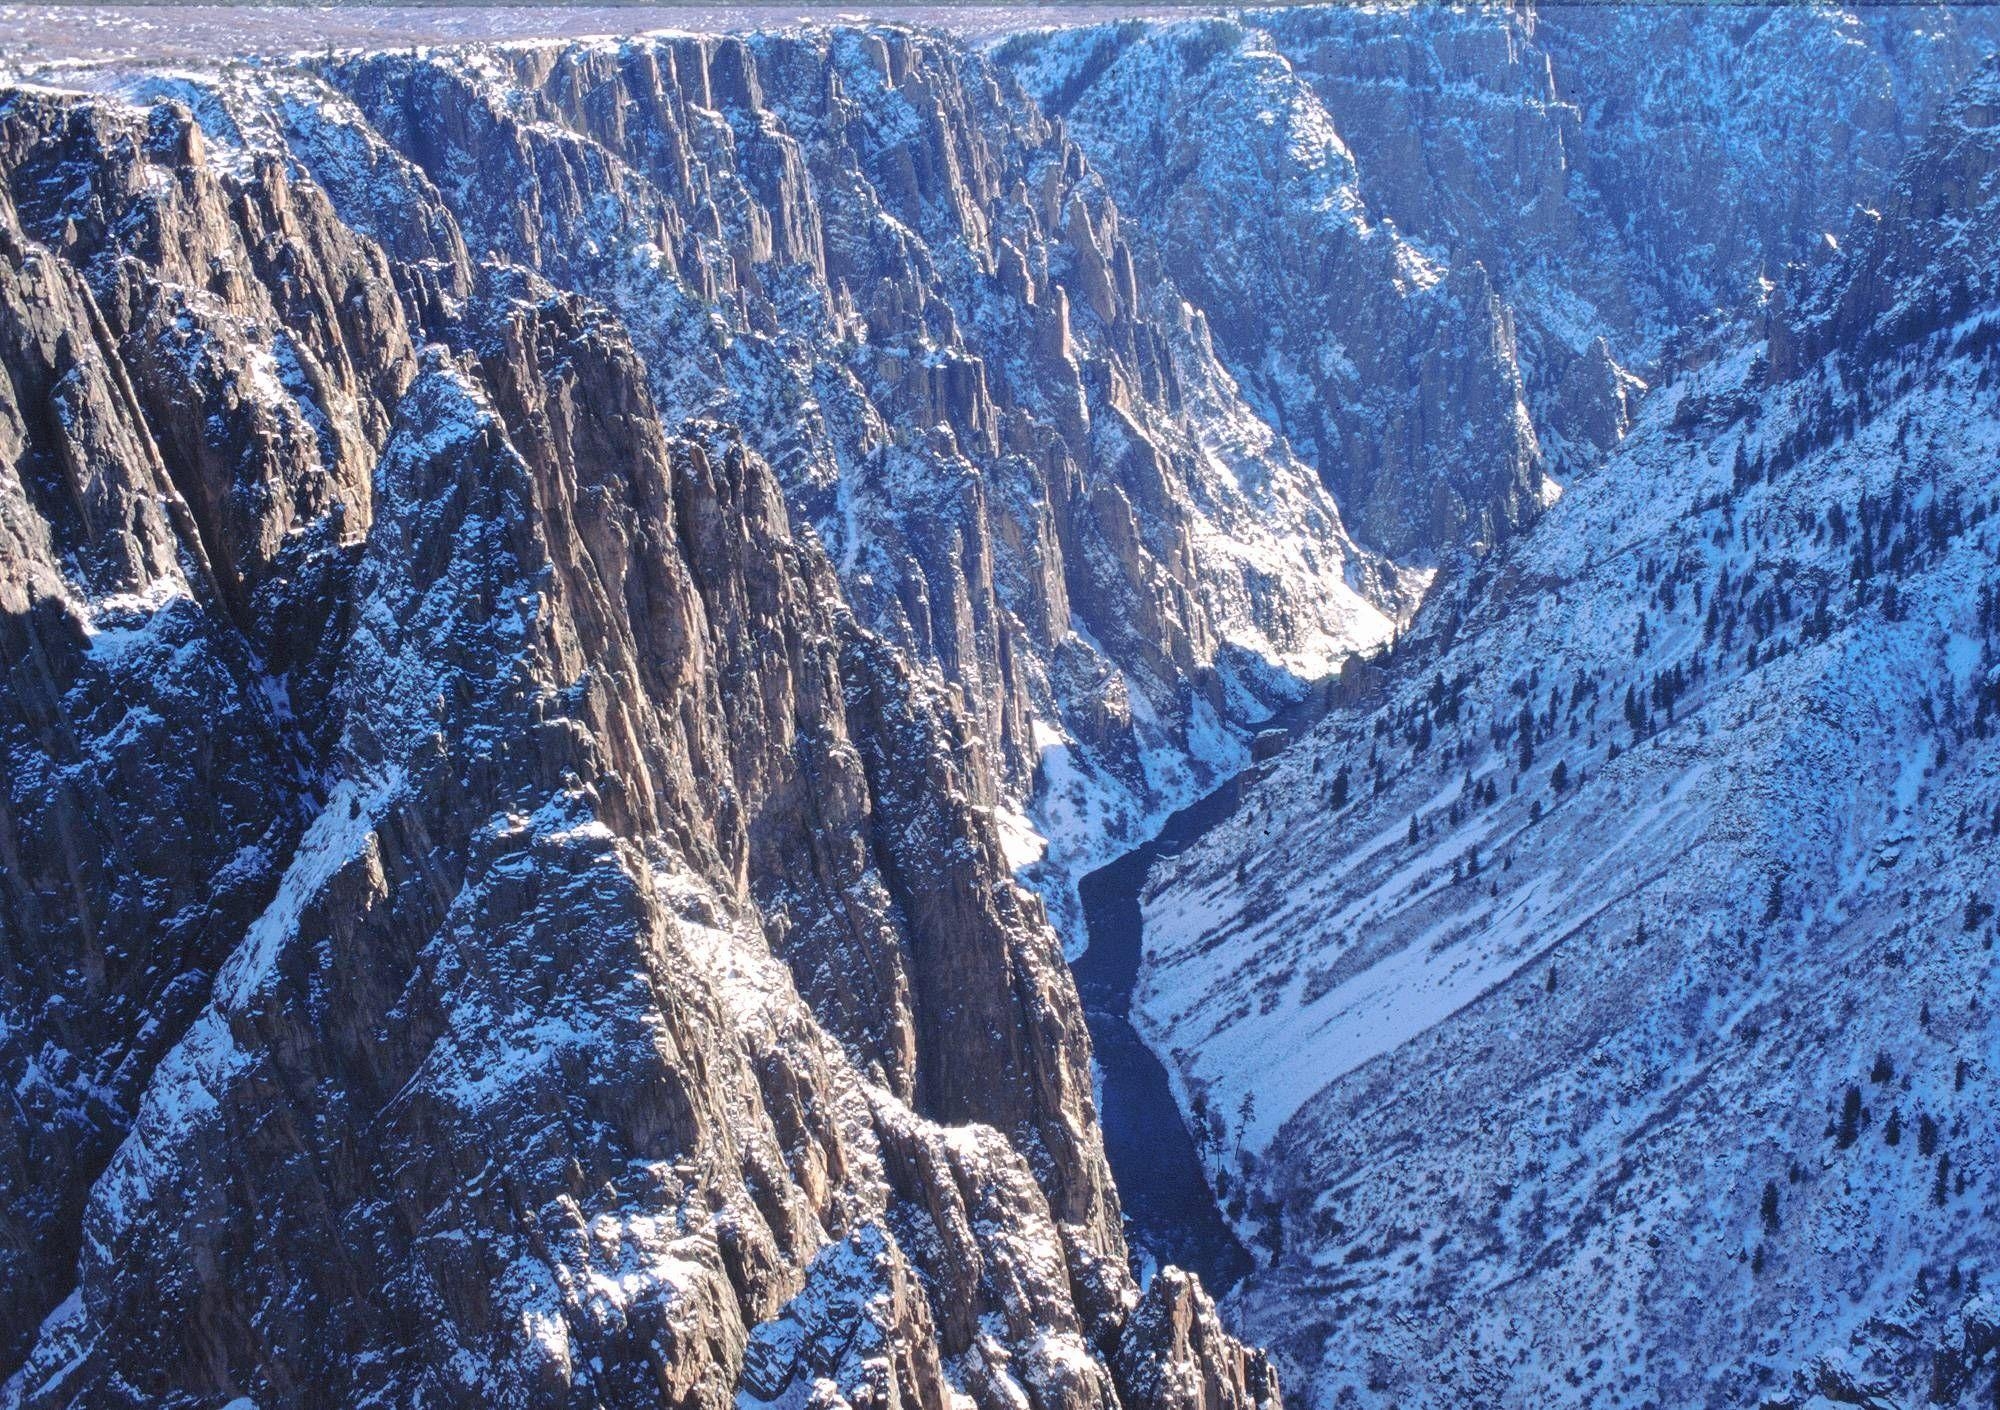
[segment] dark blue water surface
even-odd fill
[[[1079,886],[1089,945],[1072,966],[1103,1080],[1099,1117],[1135,1252],[1197,1272],[1213,1294],[1229,1288],[1251,1269],[1252,1259],[1218,1211],[1160,1061],[1143,1043],[1128,1020],[1142,950],[1141,888],[1154,861],[1185,849],[1235,812],[1255,767],[1172,815],[1153,839],[1081,879]],[[1325,708],[1311,702],[1280,713],[1270,723],[1296,732]]]

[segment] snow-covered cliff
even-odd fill
[[[1266,415],[1320,471],[1362,539],[1410,561],[1433,561],[1461,543],[1488,544],[1528,522],[1556,489],[1597,464],[1628,428],[1647,382],[1672,378],[1686,329],[1762,301],[1767,280],[1846,229],[1857,205],[1879,198],[1913,136],[2000,35],[1989,11],[1926,5],[1857,11],[1831,6],[1693,7],[1635,5],[1441,6],[1369,3],[1244,11],[1219,19],[1132,21],[1031,33],[996,42],[995,50],[1102,169],[1148,248],[1210,314],[1225,361]]]
[[[1767,325],[1732,325],[1688,346],[1683,374],[1648,399],[1635,430],[1522,540],[1441,590],[1402,649],[1257,787],[1231,822],[1155,875],[1137,1019],[1175,1065],[1227,1205],[1269,1258],[1236,1307],[1248,1332],[1268,1338],[1313,1403],[1801,1404],[1810,1400],[1969,1403],[1990,1392],[1992,1225],[1994,904],[2000,895],[2000,614],[1994,270],[2000,255],[2000,146],[1994,142],[1995,69],[1985,68],[1948,105],[1842,254],[1798,276]]]
[[[0,1066],[15,1107],[0,1139],[0,1400],[9,1405],[884,1404],[1241,1409],[1276,1404],[1276,1384],[1186,1277],[1134,1283],[1094,1110],[1082,1013],[1040,900],[1011,879],[1023,810],[1100,809],[1048,879],[1240,753],[1240,725],[1351,645],[1381,638],[1403,597],[1394,570],[1350,546],[1326,491],[1247,414],[1173,290],[1132,277],[1113,208],[1077,153],[973,54],[898,28],[334,56],[193,74],[121,70],[82,94],[27,84],[0,94],[0,650],[4,650]]]

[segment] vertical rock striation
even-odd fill
[[[1491,544],[1534,517],[1552,490],[1601,463],[1631,424],[1644,380],[1669,381],[1696,325],[1757,308],[1788,265],[1844,238],[1857,209],[1882,194],[1912,141],[2000,34],[1978,7],[1517,7],[1304,6],[1241,13],[1228,20],[1130,21],[1015,36],[994,50],[1102,168],[1149,248],[1215,319],[1226,364],[1331,487],[1360,538],[1401,557],[1435,560]]]
[[[817,112],[840,83],[829,46],[875,56],[915,92],[904,39],[857,35],[758,48],[735,40],[356,61],[321,77],[281,67],[234,84],[139,78],[119,100],[19,89],[0,97],[0,628],[8,773],[0,823],[0,1071],[17,1104],[0,1137],[0,1401],[10,1405],[725,1404],[1120,1405],[1190,1366],[1241,1404],[1277,1404],[1265,1363],[1222,1336],[1171,1336],[1140,1314],[1090,1096],[1086,1030],[1042,903],[1011,879],[995,804],[1024,797],[1022,738],[1048,700],[1021,660],[1076,641],[1061,558],[994,546],[1072,534],[1112,590],[1152,604],[1153,677],[1183,742],[1194,700],[1225,709],[1220,630],[1190,563],[1201,513],[1170,468],[1193,441],[1184,415],[1162,451],[1133,411],[1116,466],[1013,413],[1032,452],[998,450],[1005,414],[941,299],[842,279],[817,188],[850,168],[812,169],[766,105],[785,93]],[[894,356],[859,336],[858,296],[922,328],[895,402],[844,362]],[[907,561],[863,559],[847,496],[904,464],[903,499],[869,512],[911,528]],[[946,127],[880,162],[981,162],[974,137]],[[1033,494],[992,509],[993,486],[1065,474],[1106,507]],[[1093,403],[1072,360],[1077,417],[1120,416],[1110,358]],[[1040,600],[1045,638],[1002,601]],[[901,220],[872,212],[868,239],[896,241]],[[927,174],[912,203],[962,189]]]
[[[286,97],[315,81],[291,74],[219,95],[225,107],[276,114],[277,137],[352,208],[370,210],[383,183],[340,154],[386,140],[461,223],[467,241],[618,311],[649,365],[652,390],[670,420],[697,413],[741,425],[825,544],[861,619],[953,687],[987,755],[972,779],[980,802],[1019,810],[1038,789],[1048,895],[1066,908],[1070,879],[1100,852],[1072,853],[1079,830],[1116,841],[1241,758],[1224,724],[1254,717],[1356,648],[1383,639],[1412,596],[1393,568],[1350,544],[1330,497],[1244,403],[1209,345],[1206,323],[1166,278],[1141,279],[1117,207],[1081,151],[990,64],[931,35],[890,29],[506,48],[469,54],[365,57],[332,64],[319,76],[343,97]],[[1057,825],[1079,812],[1103,823],[1083,830]]]
[[[1314,465],[1363,539],[1401,560],[1433,561],[1460,543],[1489,544],[1529,522],[1543,498],[1541,452],[1522,403],[1512,318],[1480,265],[1452,266],[1408,241],[1368,208],[1355,159],[1318,94],[1269,36],[1234,20],[1202,20],[1152,27],[1133,22],[1010,40],[997,52],[1106,169],[1116,192],[1137,216],[1149,256],[1205,309],[1217,346],[1257,406]]]

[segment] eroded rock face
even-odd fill
[[[647,361],[652,393],[671,419],[696,413],[738,424],[777,472],[793,511],[819,533],[863,622],[951,683],[987,757],[969,777],[979,802],[1020,808],[1036,795],[1038,818],[1101,814],[1103,828],[1044,828],[1046,894],[1066,907],[1069,877],[1104,851],[1074,853],[1078,833],[1129,838],[1143,815],[1189,795],[1242,757],[1218,722],[1254,716],[1361,645],[1383,640],[1413,594],[1391,565],[1352,546],[1326,490],[1253,413],[1218,362],[1207,324],[1166,276],[1139,271],[1118,208],[1082,152],[999,69],[936,37],[892,29],[514,48],[463,55],[365,57],[220,92],[240,131],[269,131],[364,219],[380,204],[379,155],[353,180],[352,148],[394,148],[460,222],[468,246],[526,266],[617,311]]]
[[[794,515],[808,496],[734,423],[679,413],[752,408],[737,392],[677,405],[666,336],[632,337],[559,221],[505,239],[454,212],[449,162],[427,176],[317,81],[276,73],[252,95],[142,84],[139,103],[19,91],[0,99],[0,642],[11,687],[0,703],[9,764],[0,828],[0,1072],[19,1105],[0,1136],[0,1400],[10,1405],[735,1404],[740,1401],[1105,1408],[1145,1395],[1156,1363],[1197,1367],[1245,1404],[1277,1401],[1233,1341],[1152,1335],[1137,1304],[1092,1106],[1083,1020],[1042,905],[1009,877],[992,806],[1010,780],[985,670],[1008,652],[960,602],[961,654],[848,605],[837,563]],[[616,205],[622,175],[593,163],[606,149],[442,98],[406,136],[414,152],[497,130],[539,159],[547,212]],[[818,261],[803,167],[743,221],[752,249],[702,245],[737,282],[704,293],[772,314]],[[796,83],[726,45],[702,52],[701,141]],[[973,378],[939,372],[938,425],[998,415]],[[1171,517],[1126,567],[1187,553]],[[1191,624],[1172,680],[1203,690]],[[977,507],[983,476],[951,488]]]
[[[1296,6],[1212,19],[1125,21],[1016,37],[995,50],[1101,168],[1149,249],[1208,310],[1229,369],[1325,478],[1359,537],[1402,557],[1448,557],[1456,547],[1487,548],[1533,517],[1549,497],[1543,474],[1564,485],[1604,460],[1646,384],[1673,378],[1689,327],[1756,308],[1789,265],[1846,236],[1858,208],[1885,193],[1911,142],[2000,36],[1991,14],[1976,7],[1518,7]]]
[[[2000,65],[1990,60],[1938,113],[1863,235],[1796,281],[1773,315],[1716,332],[1677,382],[1652,394],[1619,449],[1526,536],[1428,602],[1406,645],[1251,789],[1228,821],[1154,873],[1134,1019],[1180,1072],[1242,1233],[1274,1252],[1230,1306],[1314,1404],[1657,1406],[1985,1405],[1994,1396],[1990,1153],[1997,1149],[1994,898],[2000,891],[2000,506],[1992,468],[2000,255]]]
[[[1147,254],[1205,309],[1216,344],[1254,402],[1319,471],[1359,534],[1397,559],[1431,561],[1458,544],[1491,544],[1531,520],[1541,500],[1542,456],[1523,406],[1511,315],[1476,262],[1456,269],[1412,244],[1367,208],[1354,158],[1317,93],[1269,38],[1232,20],[1162,26],[1118,25],[1026,37],[999,50],[1049,110],[1063,118],[1138,218]]]
[[[1996,274],[1990,255],[2000,215],[2000,177],[1991,134],[2000,117],[2000,77],[1989,62],[1945,104],[1927,141],[1914,152],[1883,199],[1854,222],[1846,249],[1828,255],[1800,286],[1779,301],[1769,326],[1771,374],[1780,378],[1798,377],[1831,354],[1855,376],[1914,348],[1971,345],[1988,335],[1972,326],[1994,297]]]
[[[1133,1403],[1159,1410],[1251,1410],[1277,1397],[1276,1377],[1263,1352],[1245,1349],[1223,1329],[1214,1305],[1193,1276],[1170,1267],[1152,1281],[1131,1317],[1119,1360]]]

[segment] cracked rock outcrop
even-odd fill
[[[657,325],[635,336],[606,283],[553,257],[582,245],[555,215],[618,204],[625,179],[594,146],[440,88],[421,142],[495,140],[532,157],[546,203],[517,209],[529,229],[480,228],[445,200],[452,178],[377,138],[333,88],[288,69],[235,93],[146,78],[120,99],[17,89],[0,98],[0,731],[8,763],[0,820],[0,1072],[16,1106],[0,1129],[0,1402],[10,1406],[475,1404],[1102,1407],[1145,1402],[1159,1366],[1196,1367],[1250,1404],[1278,1403],[1261,1359],[1227,1339],[1154,1336],[1131,1276],[1093,1107],[1082,1015],[1041,902],[1010,877],[994,804],[1006,790],[1004,691],[986,690],[978,608],[952,606],[964,658],[885,611],[861,612],[775,453],[783,436],[741,393],[671,401],[688,370]],[[717,281],[685,307],[703,328],[733,299],[748,324],[784,305],[824,246],[804,207],[811,176],[775,135],[735,245],[659,237]],[[705,75],[683,111],[712,156],[728,121],[807,81],[731,41],[689,53]],[[947,357],[919,413],[969,440],[998,410]],[[979,552],[984,473],[949,483],[962,562]],[[630,71],[675,62],[671,46],[622,52]]]

